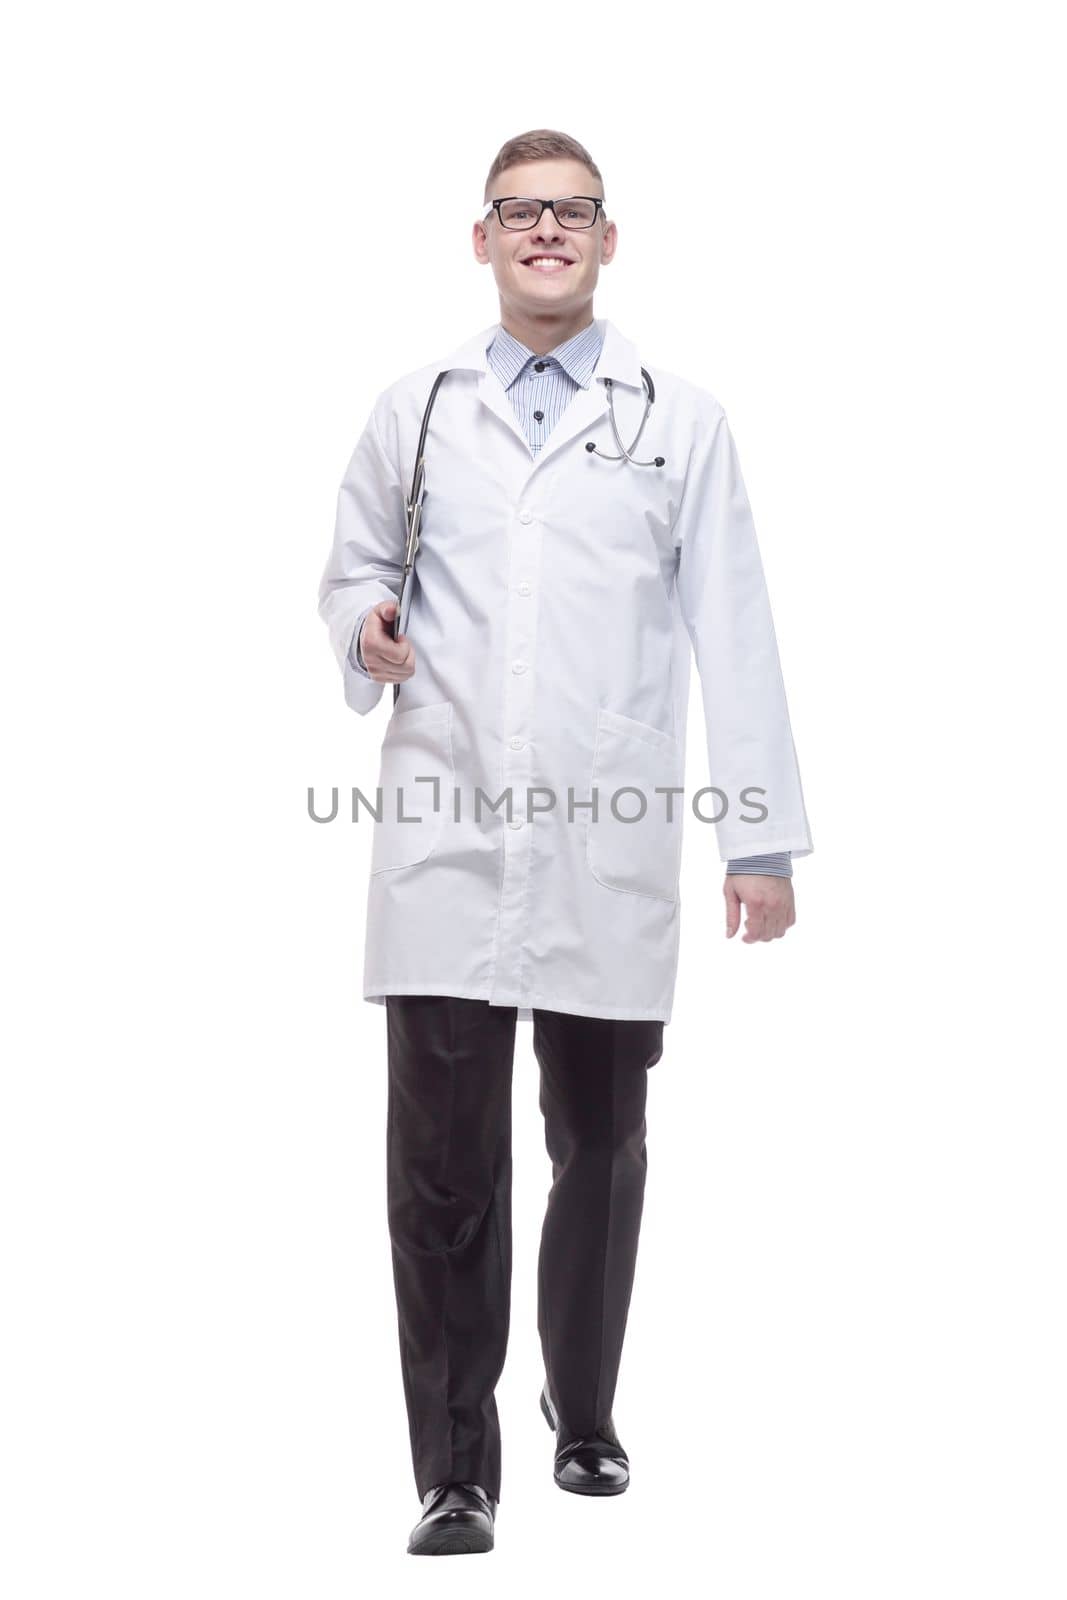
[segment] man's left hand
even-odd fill
[[[768,875],[736,874],[727,876],[724,883],[727,919],[726,936],[731,939],[739,930],[742,905],[746,914],[742,942],[767,942],[783,936],[796,920],[792,879]]]

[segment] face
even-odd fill
[[[522,231],[503,228],[495,212],[473,226],[473,241],[476,259],[492,266],[503,310],[519,317],[572,316],[591,302],[598,279],[600,265],[612,261],[617,241],[615,223],[604,224],[602,210],[591,229],[569,229],[560,225],[551,209],[546,208],[536,226]],[[493,183],[489,199],[516,196],[560,199],[576,195],[603,197],[603,186],[580,161],[544,160],[514,166],[502,172]],[[555,256],[563,258],[562,263],[529,264],[532,257]]]

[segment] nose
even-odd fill
[[[546,207],[543,211],[539,222],[532,231],[536,240],[546,242],[550,240],[554,242],[562,242],[564,231],[559,224],[554,212]]]

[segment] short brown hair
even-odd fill
[[[501,172],[519,163],[562,158],[583,163],[603,189],[603,180],[600,172],[586,149],[576,140],[562,132],[549,129],[535,129],[519,135],[507,141],[495,157],[486,180],[484,200],[487,204],[491,197],[491,189]]]

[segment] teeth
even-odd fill
[[[559,258],[548,256],[547,257],[527,258],[526,264],[532,265],[549,264],[571,264],[563,258]]]

